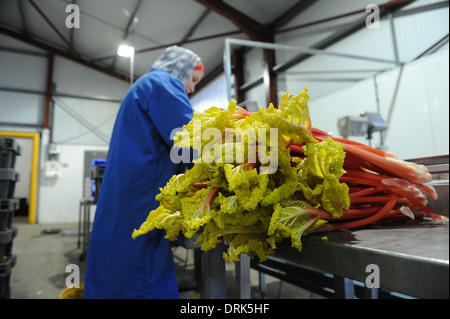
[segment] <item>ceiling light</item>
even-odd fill
[[[119,46],[117,53],[117,55],[124,57],[129,57],[134,56],[134,47],[129,46],[124,44],[123,44]]]

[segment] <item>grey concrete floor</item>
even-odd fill
[[[39,224],[31,225],[23,217],[15,218],[13,223],[18,229],[17,237],[13,239],[12,251],[17,257],[16,265],[11,269],[10,290],[11,299],[58,299],[60,294],[66,287],[66,277],[70,274],[65,272],[67,265],[72,264],[78,265],[80,270],[80,281],[83,282],[84,278],[85,262],[79,260],[81,250],[77,248],[78,232],[78,224]],[[42,234],[44,230],[61,230],[61,232],[54,234]]]
[[[77,247],[78,237],[78,224],[40,224],[30,225],[24,217],[14,218],[14,224],[18,229],[18,235],[13,241],[12,251],[17,257],[17,262],[11,271],[10,286],[11,290],[10,295],[12,299],[58,299],[61,293],[66,287],[66,280],[70,273],[65,271],[68,264],[74,264],[78,266],[80,271],[80,282],[84,282],[85,261],[80,259],[82,250]],[[321,297],[270,276],[266,275],[266,291],[263,296],[259,290],[259,273],[251,269],[251,298],[290,298],[308,299]],[[180,290],[180,299],[200,298],[194,278],[194,255],[193,250],[187,250],[181,247],[177,247],[173,250]],[[227,293],[229,298],[234,298],[234,264],[226,262],[227,276]],[[49,230],[59,230],[54,234],[45,232]]]

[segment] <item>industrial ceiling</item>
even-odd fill
[[[165,48],[173,44],[182,45],[199,54],[203,60],[206,68],[205,84],[223,71],[223,60],[224,38],[229,37],[276,43],[277,34],[308,27],[326,24],[337,29],[334,33],[313,47],[323,49],[362,27],[366,16],[365,7],[360,1],[345,1],[333,2],[336,14],[332,16],[320,16],[320,7],[331,2],[314,0],[162,0],[1,0],[0,5],[0,32],[44,50],[49,54],[59,55],[127,81],[129,76],[129,59],[116,55],[118,46],[124,42],[135,48],[135,77],[139,77],[150,69],[152,64]],[[378,1],[382,14],[410,5],[415,1],[405,0],[386,1]],[[67,17],[75,11],[67,10],[69,4],[75,4],[79,10],[79,28],[68,28],[66,23]],[[294,60],[284,65],[285,69],[301,60]]]

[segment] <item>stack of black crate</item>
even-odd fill
[[[14,196],[15,185],[19,177],[19,173],[15,171],[16,156],[21,154],[20,146],[14,139],[5,137],[0,137],[0,299],[8,299],[10,296],[10,284],[11,270],[14,266],[16,262],[16,256],[12,254],[12,248],[13,240],[17,235],[17,229],[13,224],[13,220],[14,212],[18,209],[19,201]]]

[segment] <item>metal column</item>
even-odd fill
[[[225,262],[223,258],[223,253],[225,250],[225,246],[223,242],[218,244],[213,250],[207,251],[202,252],[202,292],[201,294],[203,299],[227,299],[226,279]]]
[[[236,298],[241,299],[251,299],[250,288],[250,256],[242,254],[240,256],[240,261],[235,263],[235,271],[236,277],[235,275]]]
[[[390,60],[344,53],[318,49],[300,47],[288,45],[272,43],[238,39],[226,38],[225,40],[224,55],[223,59],[224,63],[224,68],[227,84],[228,100],[232,99],[231,67],[231,46],[235,45],[272,50],[282,50],[295,51],[315,55],[328,55],[338,57],[377,62],[387,63],[396,65],[397,61]],[[278,71],[274,68],[274,72]]]

